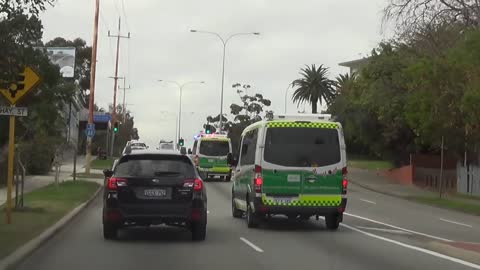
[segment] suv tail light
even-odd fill
[[[122,178],[111,177],[108,181],[108,189],[112,190],[116,190],[119,188],[117,187],[127,186],[128,184],[127,180]]]
[[[346,194],[347,192],[348,183],[347,176],[348,170],[347,172],[347,167],[343,167],[345,168],[342,168],[342,173],[343,177],[342,184],[342,194]]]
[[[194,191],[201,191],[203,188],[203,181],[201,179],[197,178],[198,179],[190,180],[186,180],[184,183],[183,187],[193,188]]]
[[[197,154],[194,159],[194,163],[196,167],[197,166],[199,165],[199,158]]]
[[[262,191],[263,182],[262,171],[262,167],[258,165],[255,165],[255,169],[254,184],[254,189],[256,193],[261,193]]]

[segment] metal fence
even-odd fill
[[[476,165],[467,165],[466,168],[463,164],[459,163],[457,165],[457,192],[465,194],[476,195],[480,195],[480,166]]]

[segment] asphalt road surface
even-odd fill
[[[227,270],[286,269],[291,270],[312,269],[341,270],[350,269],[427,270],[480,269],[478,265],[431,248],[432,243],[459,241],[480,242],[480,218],[472,216],[422,205],[368,191],[354,186],[349,190],[349,200],[344,222],[337,232],[326,231],[323,220],[289,221],[285,218],[274,218],[257,229],[248,229],[244,219],[235,219],[231,216],[230,201],[231,183],[209,182],[207,186],[209,199],[208,205],[209,209],[207,239],[203,242],[191,242],[190,233],[179,228],[161,227],[123,230],[118,241],[104,241],[101,229],[101,212],[102,202],[100,196],[66,228],[19,265],[17,269],[53,270],[118,269],[190,269]]]

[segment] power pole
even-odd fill
[[[126,120],[126,90],[130,90],[131,89],[130,84],[127,88],[126,85],[126,78],[124,78],[123,81],[124,83],[122,88],[119,85],[119,89],[121,89],[123,90],[123,103],[122,107],[123,113],[123,121],[125,124]]]
[[[97,56],[98,34],[99,12],[100,0],[96,0],[95,10],[94,25],[93,43],[91,63],[91,75],[90,86],[89,105],[89,109],[88,124],[93,125],[94,104],[95,84],[96,68]],[[85,171],[88,175],[90,172],[91,163],[92,155],[91,157],[92,143],[92,137],[87,137],[86,161]]]
[[[113,78],[114,80],[114,87],[113,104],[112,121],[114,125],[117,122],[116,117],[116,98],[117,94],[118,80],[121,77],[118,77],[119,55],[120,49],[120,39],[123,38],[130,38],[130,34],[129,32],[127,36],[122,36],[121,33],[121,19],[119,16],[118,27],[118,31],[117,35],[111,35],[109,30],[108,35],[108,37],[113,37],[117,38],[117,46],[116,57],[115,70],[115,74]],[[110,156],[113,157],[114,150],[115,132],[112,132],[112,139],[110,152]]]

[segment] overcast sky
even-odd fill
[[[260,36],[237,36],[229,42],[227,48],[224,111],[229,112],[229,105],[233,102],[238,102],[238,96],[231,86],[237,82],[252,85],[251,93],[257,92],[272,100],[273,111],[283,113],[285,90],[290,82],[297,78],[300,68],[307,64],[323,64],[330,68],[330,75],[333,79],[340,73],[347,73],[347,68],[339,67],[338,63],[366,56],[380,41],[386,38],[381,26],[382,10],[387,0],[243,0],[239,1],[223,0],[122,0],[101,0],[101,11],[96,89],[96,103],[106,108],[113,101],[113,80],[108,77],[114,75],[115,39],[108,37],[108,30],[117,35],[118,16],[122,17],[122,36],[131,31],[131,40],[121,40],[119,76],[125,76],[132,89],[127,91],[127,106],[133,113],[141,138],[152,146],[156,146],[160,139],[174,140],[179,102],[179,92],[177,87],[171,84],[159,83],[159,79],[183,82],[204,80],[206,85],[194,84],[185,87],[183,97],[182,134],[188,146],[192,144],[194,133],[200,131],[207,115],[218,115],[220,108],[222,45],[216,36],[189,32],[190,29],[214,31],[224,36],[239,32],[261,32]],[[69,39],[79,37],[91,44],[93,32],[94,0],[58,0],[56,6],[47,10],[42,16],[45,41],[60,36]],[[298,109],[288,96],[288,113],[296,113]],[[117,101],[122,102],[122,92]]]

